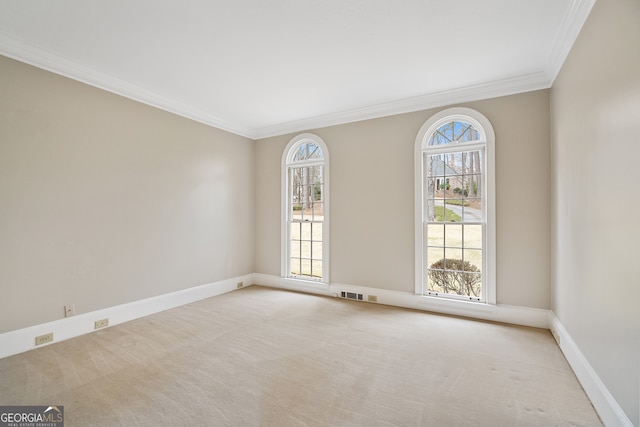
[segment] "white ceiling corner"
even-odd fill
[[[559,72],[582,28],[596,0],[572,0],[565,14],[554,43],[552,47],[548,62],[545,69],[551,86],[555,80]]]
[[[320,3],[307,0],[190,0],[173,4],[148,0],[103,2],[96,0],[33,1],[0,3],[0,54],[224,130],[255,139],[360,120],[536,90],[551,86],[596,0],[488,0],[443,0],[395,2],[388,0],[326,0]]]
[[[237,124],[228,123],[224,120],[175,99],[166,98],[156,93],[148,91],[143,88],[113,77],[96,70],[85,67],[81,64],[67,60],[42,49],[14,39],[0,32],[0,54],[34,66],[131,99],[205,124],[250,138],[255,138],[255,130],[249,127],[244,127]]]

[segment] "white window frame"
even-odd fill
[[[319,136],[309,133],[305,133],[296,136],[287,145],[283,153],[281,171],[281,276],[286,279],[317,284],[329,284],[330,261],[329,257],[330,215],[330,180],[329,153],[327,145]],[[289,224],[290,200],[288,192],[289,184],[289,169],[293,167],[309,166],[313,165],[323,165],[323,192],[324,214],[322,236],[322,280],[302,277],[292,276],[290,272],[290,229]],[[293,161],[297,147],[308,141],[319,146],[323,153],[323,159],[304,161]]]
[[[453,297],[424,295],[424,279],[427,267],[425,260],[425,249],[426,233],[424,229],[424,209],[425,205],[424,172],[424,166],[423,157],[425,153],[433,154],[454,151],[464,151],[482,148],[484,152],[484,174],[483,185],[484,202],[483,237],[484,242],[483,289],[483,297],[481,301],[474,303],[496,305],[496,237],[495,202],[495,135],[492,125],[486,117],[473,109],[461,107],[455,107],[438,112],[426,121],[418,133],[415,143],[414,161],[415,195],[415,293],[425,298],[434,299],[444,302],[461,302]],[[443,125],[452,121],[462,121],[473,125],[480,134],[480,141],[443,146],[429,146],[429,140],[432,134]]]

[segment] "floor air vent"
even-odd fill
[[[363,301],[363,294],[351,292],[343,291],[341,291],[341,297],[343,298],[355,300]]]

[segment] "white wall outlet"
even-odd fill
[[[238,289],[243,288],[244,284],[242,281],[241,282],[237,282],[236,286],[237,288]]]
[[[53,341],[53,333],[50,333],[46,334],[35,337],[35,346],[51,342]]]
[[[75,313],[75,308],[74,304],[70,304],[72,305],[65,305],[64,307],[65,317],[69,317],[74,315]]]
[[[94,322],[94,329],[97,329],[102,328],[108,326],[109,323],[108,318],[105,318]]]
[[[367,295],[367,301],[370,302],[378,302],[378,299],[376,295]]]

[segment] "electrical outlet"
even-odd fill
[[[72,303],[72,305],[65,305],[64,307],[65,317],[69,317],[74,315],[75,313],[75,307]]]
[[[378,300],[376,295],[367,295],[367,301],[370,302],[377,302]]]
[[[46,334],[35,337],[35,346],[51,342],[53,341],[53,333],[50,333]]]
[[[242,282],[237,282],[237,289],[239,289],[243,287],[244,285],[244,283]]]
[[[96,321],[95,320],[94,326],[95,324],[94,329],[97,329],[102,328],[108,326],[109,323],[108,318],[106,318]]]

